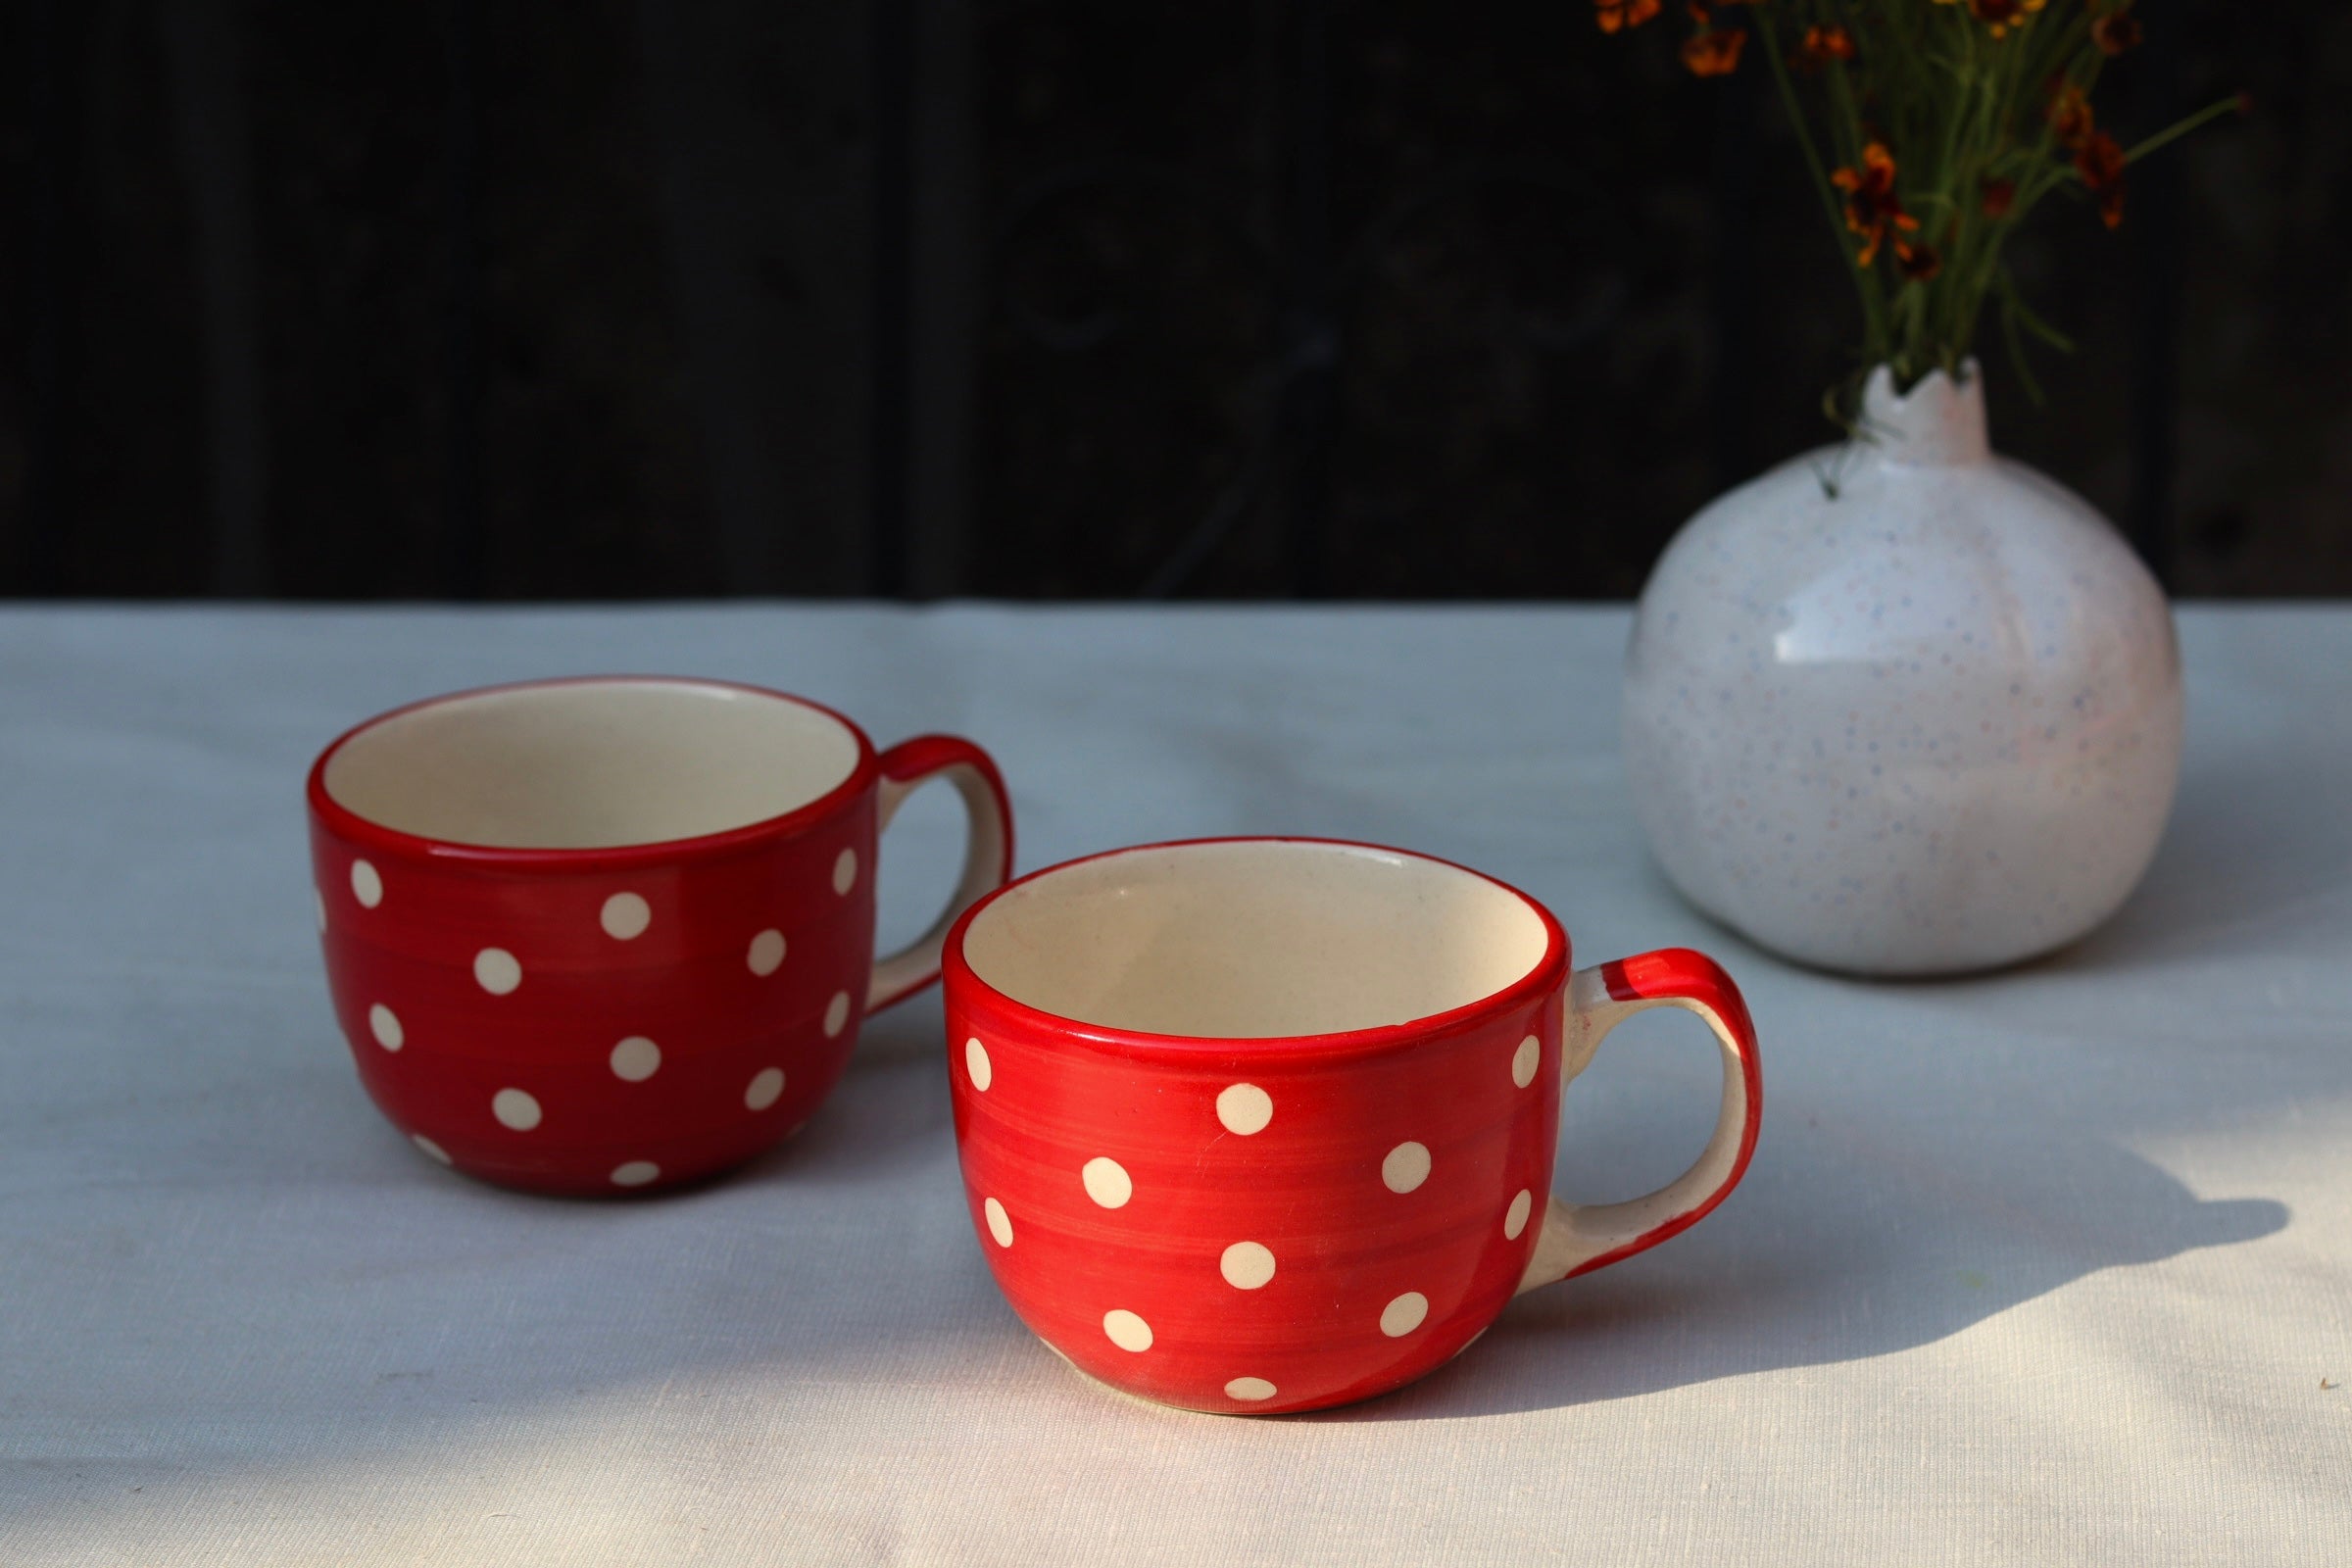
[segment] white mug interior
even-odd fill
[[[721,833],[774,818],[822,799],[854,775],[862,752],[855,730],[824,710],[772,693],[688,680],[626,678],[499,688],[434,701],[364,726],[336,748],[321,775],[326,795],[356,815],[394,830],[456,845],[520,849],[592,849],[665,842]]]
[[[1524,895],[1475,872],[1422,857],[1362,846],[1292,840],[1236,840],[1143,847],[1059,866],[1010,887],[984,906],[964,929],[961,954],[977,978],[1018,1003],[1083,1024],[1174,1036],[1274,1039],[1407,1024],[1479,1002],[1523,980],[1543,962],[1548,948],[1547,923]]]

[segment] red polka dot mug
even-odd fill
[[[550,1193],[609,1194],[692,1180],[742,1162],[799,1128],[841,1076],[863,1015],[929,985],[952,918],[1007,876],[1013,832],[1005,789],[990,757],[965,740],[925,735],[879,754],[850,719],[800,697],[714,681],[617,676],[521,684],[440,697],[368,720],[330,744],[309,774],[308,797],[321,936],[333,1004],[369,1096],[424,1155],[489,1181]],[[905,952],[874,960],[874,865],[878,835],[908,792],[937,775],[958,790],[971,824],[960,884],[940,922]]]
[[[950,933],[944,963],[955,1126],[974,1230],[999,1285],[1023,1322],[1082,1371],[1124,1392],[1183,1407],[1226,1413],[1301,1411],[1380,1395],[1441,1366],[1479,1337],[1515,1294],[1628,1257],[1695,1224],[1740,1181],[1755,1144],[1761,1100],[1757,1045],[1740,993],[1703,955],[1676,949],[1571,972],[1568,937],[1543,905],[1498,881],[1438,859],[1374,846],[1309,840],[1238,838],[1131,848],[1037,872],[980,900]],[[1621,1018],[1658,1004],[1696,1012],[1722,1045],[1721,1116],[1697,1163],[1665,1189],[1627,1202],[1578,1206],[1548,1196],[1563,1088]]]

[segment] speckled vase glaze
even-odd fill
[[[2148,867],[2170,809],[2180,762],[2183,704],[2175,632],[2164,594],[2123,538],[2083,500],[2037,472],[1989,453],[1980,377],[1971,364],[1959,384],[1937,371],[1901,398],[1884,367],[1866,386],[1863,440],[1797,458],[1717,500],[1683,527],[1643,591],[1628,655],[1624,715],[1625,758],[1637,813],[1667,875],[1694,904],[1763,945],[1804,963],[1866,974],[1918,975],[1984,969],[2049,951],[2086,933],[2118,908]]]

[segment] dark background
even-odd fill
[[[0,593],[360,598],[803,595],[1610,597],[1634,593],[1670,531],[1713,492],[1830,435],[1818,406],[1855,329],[1845,284],[1760,69],[1701,83],[1673,62],[1677,22],[1607,39],[1584,0],[1248,4],[1148,0],[459,0],[392,6],[214,0],[17,0],[0,38]],[[2055,203],[2014,258],[2031,295],[2082,348],[2035,362],[2049,401],[2037,409],[1988,343],[1994,440],[2085,493],[2187,595],[2352,594],[2352,6],[2140,0],[2150,43],[2115,66],[2100,110],[2125,140],[2239,88],[2256,108],[2133,170],[2127,225],[2110,235],[2082,203]]]

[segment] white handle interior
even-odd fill
[[[1623,1018],[1652,1007],[1673,1006],[1693,1012],[1707,1023],[1721,1046],[1723,1064],[1722,1105],[1714,1131],[1696,1161],[1676,1181],[1643,1197],[1607,1204],[1575,1204],[1551,1196],[1534,1253],[1517,1289],[1522,1293],[1648,1246],[1656,1235],[1707,1205],[1736,1170],[1749,1112],[1746,1077],[1738,1037],[1714,1008],[1694,999],[1664,997],[1621,1001],[1610,996],[1599,967],[1577,971],[1571,983],[1562,1053],[1562,1089],[1589,1065],[1602,1038]]]
[[[969,762],[956,762],[910,781],[880,780],[877,803],[877,835],[886,828],[907,796],[936,777],[953,784],[964,803],[968,824],[966,851],[959,882],[942,913],[922,935],[905,949],[876,960],[864,1010],[873,1011],[923,986],[938,973],[946,935],[964,908],[1004,880],[1008,848],[996,797],[980,771]]]

